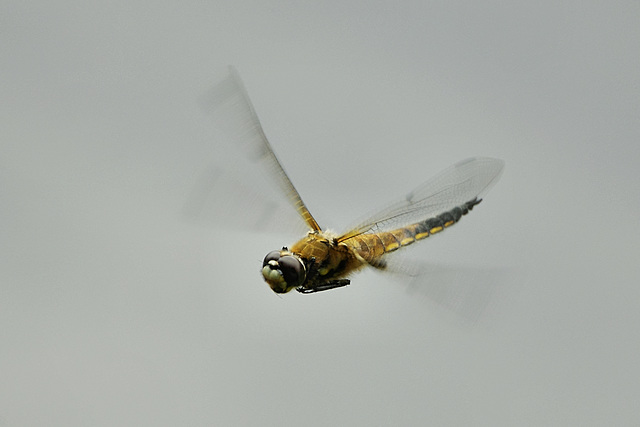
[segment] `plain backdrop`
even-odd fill
[[[127,0],[108,2],[54,1],[0,1],[0,426],[451,425],[635,425],[640,422],[640,244],[640,5],[637,1],[497,2],[358,2],[216,1],[148,2]],[[274,296],[258,274],[265,254],[302,236],[224,219],[242,219],[254,208],[234,209],[265,176],[221,137],[201,100],[226,73],[228,63],[238,67],[273,146],[321,226],[339,229],[401,195],[450,164],[475,154],[505,159],[506,172],[481,205],[452,229],[407,250],[408,258],[430,263],[435,273],[419,284],[407,276],[366,271],[354,277],[350,287],[319,294]],[[247,192],[231,185],[206,192],[207,175],[221,164],[246,180]],[[184,208],[199,198],[225,208],[228,215]]]

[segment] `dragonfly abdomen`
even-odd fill
[[[392,252],[402,247],[410,245],[416,241],[424,239],[433,234],[437,233],[459,221],[461,217],[467,214],[473,207],[481,202],[481,199],[474,198],[474,199],[450,210],[431,218],[392,231],[364,234],[358,235],[344,241],[345,244],[354,248],[362,258],[372,265],[378,265],[380,257],[385,254]]]

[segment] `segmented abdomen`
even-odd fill
[[[403,246],[407,246],[418,240],[422,240],[431,235],[437,233],[459,221],[462,216],[467,214],[473,207],[482,201],[476,198],[472,200],[439,215],[408,226],[387,232],[383,232],[357,235],[344,241],[344,243],[356,250],[361,257],[373,265],[378,265],[381,256],[387,253],[392,252]]]

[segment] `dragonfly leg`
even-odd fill
[[[302,286],[296,289],[299,292],[305,294],[313,293],[328,290],[346,286],[350,284],[350,279],[338,279],[335,280],[319,284],[311,288],[302,287]]]

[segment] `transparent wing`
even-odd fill
[[[498,180],[504,168],[504,162],[498,159],[477,157],[467,159],[457,163],[438,174],[408,194],[405,199],[393,204],[361,222],[343,235],[337,239],[341,241],[360,234],[387,231],[406,226],[441,214],[476,198],[481,199]]]
[[[229,229],[238,231],[271,232],[296,237],[308,231],[308,226],[303,220],[290,206],[285,195],[277,188],[269,187],[262,165],[251,162],[244,158],[238,159],[237,155],[227,162],[217,156],[207,168],[198,171],[197,181],[193,184],[182,208],[182,213],[189,222],[208,227]]]
[[[245,150],[249,152],[252,159],[262,163],[275,179],[280,188],[306,224],[312,230],[320,230],[319,225],[312,216],[285,172],[273,151],[268,141],[255,111],[242,82],[236,70],[230,65],[229,70],[229,76],[214,87],[208,98],[208,103],[212,108],[215,122],[234,143],[243,145]]]

